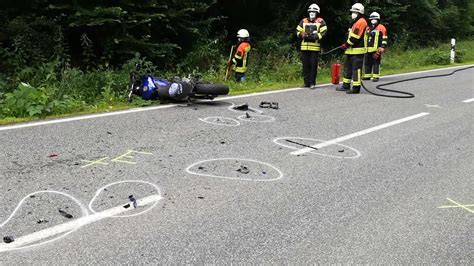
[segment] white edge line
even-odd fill
[[[121,111],[81,116],[69,118],[60,119],[37,122],[29,122],[21,124],[17,124],[9,126],[0,126],[0,131],[4,131],[8,130],[47,125],[75,121],[105,117],[139,112],[150,111],[160,109],[164,109],[179,106],[178,104],[172,104],[170,105],[165,105],[149,107],[145,107],[137,108]],[[220,100],[225,100],[242,98],[281,93],[289,92],[306,89],[304,88],[287,88],[289,89],[276,90],[264,92],[255,93],[233,96],[218,98]],[[453,69],[474,66],[474,65],[464,65],[462,66],[458,66],[428,70],[407,73],[390,75],[384,77],[394,77],[419,74],[440,71]],[[317,86],[318,88],[333,85],[330,83],[322,84]]]
[[[317,149],[318,149],[332,145],[357,137],[373,132],[379,130],[392,126],[412,120],[418,118],[431,114],[423,112],[425,113],[420,113],[415,115],[404,118],[387,123],[367,129],[359,131],[354,133],[325,142],[316,145],[310,146]],[[315,150],[311,148],[305,148],[289,153],[292,155],[301,155]]]
[[[43,239],[47,238],[63,233],[70,231],[103,219],[115,216],[117,215],[135,209],[132,207],[128,208],[124,208],[124,204],[119,206],[106,210],[102,212],[91,214],[69,222],[51,227],[40,231],[36,232],[20,237],[13,242],[8,244],[2,243],[0,245],[0,252],[8,251],[16,249],[25,245],[39,241]],[[137,200],[138,206],[145,206],[158,201],[162,199],[162,197],[158,195],[153,195]]]
[[[467,103],[474,102],[474,98],[473,98],[471,99],[470,99],[463,101],[463,103]]]

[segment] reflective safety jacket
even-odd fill
[[[233,68],[235,72],[241,73],[245,73],[247,70],[248,59],[249,51],[251,50],[251,46],[249,42],[244,41],[239,44],[232,60],[233,62]]]
[[[351,28],[349,28],[346,42],[349,46],[349,47],[344,54],[351,55],[356,55],[365,54],[367,51],[367,38],[366,31],[368,26],[367,22],[365,18],[361,17],[353,23]]]
[[[320,42],[327,33],[327,27],[325,21],[319,17],[312,21],[308,18],[304,18],[299,24],[296,29],[297,29],[297,36],[302,39],[302,33],[305,32],[307,37],[302,40],[301,45],[301,51],[321,51],[321,46]]]
[[[368,27],[367,31],[368,39],[368,53],[375,52],[381,47],[384,48],[387,46],[388,41],[388,37],[387,30],[385,26],[381,24],[378,24],[374,27]]]

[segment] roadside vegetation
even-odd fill
[[[137,62],[143,65],[141,73],[152,73],[165,78],[199,72],[206,80],[230,85],[232,95],[295,87],[302,84],[302,71],[294,29],[310,3],[296,3],[292,1],[233,1],[232,5],[227,1],[200,0],[120,1],[120,4],[84,1],[71,4],[67,1],[17,1],[5,0],[0,5],[0,47],[0,124],[115,110],[158,104],[159,102],[143,101],[137,98],[131,103],[126,102],[129,73]],[[426,1],[418,3],[394,0],[394,1],[370,3],[368,10],[381,12],[390,33],[389,48],[383,60],[382,71],[384,75],[449,66],[449,39],[454,36],[463,36],[463,40],[458,40],[456,64],[474,64],[474,18],[465,14],[474,14],[474,4],[469,1]],[[247,82],[241,84],[223,80],[230,45],[235,42],[235,32],[242,27],[248,28],[252,36],[252,48]],[[331,1],[318,1],[331,30],[323,44],[326,50],[340,45],[347,27],[348,9],[352,2],[347,0]],[[342,59],[342,53],[336,53],[321,57],[318,84],[330,82],[330,66]],[[274,18],[270,22],[259,14],[263,8]],[[243,22],[239,12],[245,12],[249,15]]]

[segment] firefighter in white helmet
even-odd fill
[[[316,84],[318,65],[321,49],[321,42],[327,32],[326,22],[319,16],[320,12],[320,7],[316,4],[311,4],[308,9],[308,17],[302,19],[297,27],[297,35],[301,40],[301,58],[303,67],[304,83],[303,87],[314,89],[316,88]]]
[[[365,57],[365,72],[363,80],[368,80],[372,79],[373,82],[378,82],[380,77],[380,67],[383,53],[384,53],[388,42],[388,38],[387,31],[386,27],[380,23],[381,17],[379,13],[374,12],[369,16],[370,24],[367,30],[368,40],[368,49],[367,53]]]
[[[240,29],[237,33],[237,37],[238,41],[237,48],[233,57],[228,63],[229,65],[233,65],[233,69],[235,73],[235,79],[237,82],[246,81],[246,74],[247,70],[248,60],[249,53],[251,49],[250,40],[250,35],[247,29]]]
[[[346,58],[344,64],[343,83],[342,87],[335,88],[338,91],[345,91],[349,94],[356,94],[360,92],[362,75],[362,71],[364,60],[364,56],[367,52],[366,39],[366,31],[368,24],[364,16],[365,9],[363,5],[359,3],[355,3],[350,10],[352,21],[351,27],[349,28],[346,42],[341,45],[341,49],[345,51]],[[351,88],[351,81],[352,83],[352,91]]]

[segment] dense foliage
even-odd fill
[[[254,47],[253,60],[255,66],[250,74],[256,79],[266,79],[265,74],[283,63],[297,61],[297,42],[295,28],[300,19],[305,15],[307,6],[315,1],[320,5],[330,30],[323,46],[332,47],[341,43],[349,22],[349,8],[355,1],[343,0],[292,1],[286,0],[196,0],[93,0],[0,0],[0,83],[0,115],[19,116],[62,112],[69,106],[73,108],[96,101],[99,96],[112,100],[122,90],[127,81],[126,74],[133,62],[146,60],[153,70],[169,73],[188,72],[197,69],[201,71],[219,71],[231,43],[235,42],[235,32],[240,28],[247,28],[251,33]],[[445,41],[453,37],[460,39],[472,38],[474,31],[474,3],[470,0],[392,0],[388,1],[364,0],[368,14],[373,11],[380,12],[390,31],[390,41],[399,43],[406,47],[424,46]],[[28,96],[41,104],[13,110],[13,106],[23,104],[14,101]],[[276,82],[286,79],[283,73]]]

